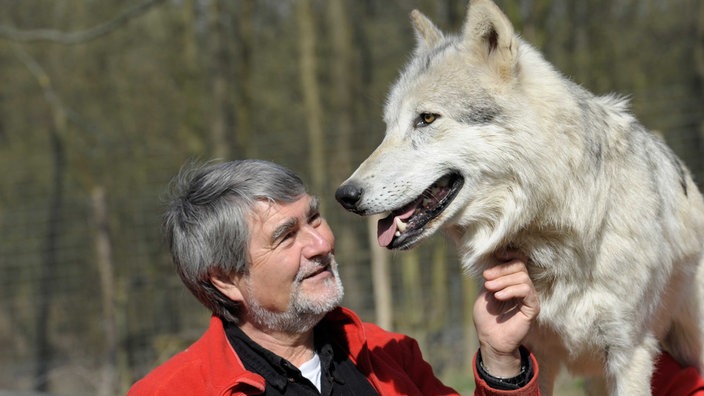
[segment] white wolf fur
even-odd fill
[[[363,215],[404,210],[422,194],[429,194],[428,185],[451,171],[460,174],[464,185],[440,214],[411,232],[399,230],[389,248],[408,249],[441,228],[457,242],[461,263],[469,275],[476,276],[492,264],[493,252],[510,245],[529,257],[528,270],[540,297],[542,311],[525,342],[539,360],[541,392],[549,395],[562,363],[575,373],[604,379],[610,395],[649,395],[653,361],[660,348],[668,349],[679,362],[703,369],[701,321],[702,245],[704,238],[704,202],[687,169],[659,138],[645,130],[628,112],[626,102],[613,96],[597,97],[561,76],[537,51],[516,35],[506,16],[490,0],[472,0],[461,35],[446,36],[416,10],[411,15],[417,38],[415,53],[390,92],[385,109],[386,136],[380,145],[339,188],[335,196],[347,209]],[[401,216],[412,230],[414,220]]]

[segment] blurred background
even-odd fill
[[[383,138],[381,113],[387,91],[415,44],[408,14],[417,7],[446,32],[458,32],[464,19],[466,0],[0,0],[0,348],[0,394],[119,395],[149,370],[198,338],[207,326],[209,314],[182,286],[170,263],[160,231],[163,200],[169,181],[186,162],[253,157],[276,161],[298,171],[322,200],[323,212],[337,234],[337,252],[346,289],[345,304],[358,311],[363,318],[416,337],[441,379],[471,395],[470,362],[476,346],[470,316],[476,283],[462,276],[451,244],[439,235],[412,252],[390,253],[377,249],[373,222],[345,212],[333,199],[335,189]],[[633,111],[646,126],[661,133],[701,182],[704,175],[704,2],[697,0],[507,0],[498,2],[522,36],[542,51],[565,75],[598,94],[617,92],[631,97]],[[580,394],[580,380],[564,379],[561,394]]]

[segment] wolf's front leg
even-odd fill
[[[556,380],[562,365],[557,359],[548,357],[543,358],[537,355],[536,356],[536,360],[538,360],[539,372],[538,383],[541,396],[552,396]]]
[[[633,348],[614,347],[609,349],[607,365],[607,381],[611,396],[644,396],[651,395],[651,379],[654,367],[654,359],[657,352],[657,342],[654,336],[647,336],[640,346]]]

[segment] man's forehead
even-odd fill
[[[261,225],[269,223],[275,223],[281,221],[286,221],[287,218],[298,216],[297,210],[299,206],[306,214],[312,209],[317,209],[318,205],[318,199],[307,194],[303,194],[300,198],[292,202],[279,202],[267,199],[257,200],[254,205],[253,212],[250,216],[250,220],[258,223]]]

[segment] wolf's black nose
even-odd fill
[[[336,190],[335,195],[336,200],[346,209],[349,210],[354,211],[357,203],[361,197],[363,193],[363,189],[355,184],[349,183],[341,186]]]

